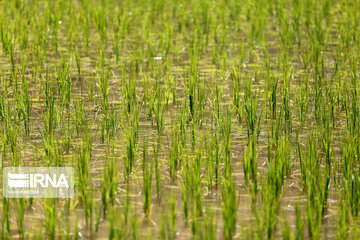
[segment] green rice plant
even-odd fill
[[[201,217],[203,214],[203,204],[202,189],[201,184],[203,176],[201,175],[202,157],[202,152],[196,152],[196,155],[191,157],[186,154],[187,158],[184,163],[183,172],[183,176],[185,188],[182,190],[188,192],[188,195],[191,202],[196,215],[196,216]],[[187,196],[182,195],[183,201],[187,202]],[[185,213],[185,206],[183,205]],[[186,215],[186,213],[183,214]]]
[[[122,74],[123,92],[124,98],[126,99],[125,103],[124,101],[125,107],[128,113],[130,113],[134,107],[136,110],[136,80],[135,75],[130,76],[126,78],[126,70],[124,65],[122,68]]]
[[[79,190],[81,198],[85,203],[86,201],[87,195],[87,191],[89,184],[89,183],[90,161],[92,149],[92,139],[91,134],[88,133],[84,136],[77,160],[78,171],[79,181]]]
[[[304,239],[304,230],[305,222],[303,218],[302,220],[301,214],[301,210],[299,205],[296,205],[295,207],[296,219],[295,223],[296,227],[295,234],[295,239]]]
[[[269,102],[270,110],[272,114],[272,118],[275,119],[276,119],[277,103],[277,92],[278,80],[276,80],[276,83],[274,80],[270,80],[271,82],[271,94],[269,98]]]
[[[2,229],[1,227],[2,237],[4,239],[9,238],[11,233],[10,230],[10,203],[8,199],[7,198],[3,198],[2,211]]]
[[[81,231],[80,233],[79,228],[78,219],[76,219],[75,227],[74,229],[73,238],[76,239],[80,239],[82,236]]]
[[[185,103],[184,103],[179,106],[178,105],[179,111],[179,126],[181,137],[182,143],[184,144],[186,140],[187,135],[186,134],[187,130],[186,119],[186,110]]]
[[[273,190],[276,197],[279,197],[282,191],[282,187],[284,182],[285,176],[289,175],[291,170],[291,165],[290,158],[291,160],[290,149],[290,145],[289,141],[286,137],[282,137],[282,138],[278,143],[277,141],[274,159],[268,163],[268,180],[274,189]]]
[[[222,134],[224,138],[223,141],[222,145],[224,154],[224,177],[231,175],[232,170],[231,159],[231,134],[232,120],[231,115],[228,108],[226,106],[226,110],[225,113],[222,117],[222,129],[223,133]]]
[[[103,178],[102,195],[103,213],[105,217],[107,215],[108,203],[110,203],[112,208],[114,206],[115,202],[115,196],[117,191],[118,181],[118,172],[114,170],[116,169],[117,162],[108,152],[107,155],[107,159],[105,165]]]
[[[215,181],[217,187],[219,183],[220,185],[220,167],[222,156],[222,152],[219,145],[219,134],[216,126],[214,126],[215,124],[213,123],[212,129],[212,133],[210,149],[208,152],[208,157],[209,157],[211,162],[213,163],[214,167]]]
[[[66,107],[64,108],[69,109],[71,100],[72,85],[71,84],[71,66],[68,62],[68,60],[63,57],[61,59],[61,67],[58,69],[56,69],[56,73],[57,77],[56,78],[58,85],[58,90],[59,100],[61,104],[61,107]],[[48,85],[50,84],[48,68],[46,70],[46,84]],[[54,90],[54,94],[55,92],[54,86],[49,86],[45,87],[50,91]],[[47,93],[49,94],[45,97],[51,97],[51,93]]]
[[[56,233],[56,200],[55,202],[52,198],[45,203],[45,217],[46,233],[48,238],[51,239],[55,239]]]
[[[191,228],[192,238],[195,239],[202,239],[204,234],[202,230],[203,230],[202,224],[203,225],[202,219],[195,217],[197,216],[196,212],[196,208],[193,204],[192,212],[193,211],[192,215]]]
[[[172,74],[169,74],[169,75],[168,79],[172,95],[172,100],[174,105],[178,104],[177,103],[177,81]]]
[[[214,160],[213,152],[210,143],[210,147],[205,138],[206,159],[206,170],[207,182],[209,191],[212,191],[214,182],[215,168],[213,160]],[[206,135],[208,135],[207,133]]]
[[[8,28],[8,26],[4,19],[4,18],[1,19],[0,36],[3,49],[4,52],[7,53],[9,52],[12,44],[13,39],[12,38],[12,34]]]
[[[109,88],[110,68],[107,66],[105,66],[105,58],[104,54],[105,54],[102,50],[100,53],[99,65],[97,71],[97,73],[99,77],[99,88],[102,95],[102,104],[104,115],[107,116],[108,110],[108,100]]]
[[[3,81],[3,77],[1,83],[3,87],[2,92],[3,90],[3,92],[0,102],[0,116],[2,121],[4,121],[6,117],[6,100],[5,96],[8,94],[7,91],[7,84]]]
[[[78,50],[79,49],[75,49],[75,54],[74,52],[76,64],[78,76],[78,79],[81,80],[81,59],[80,54]]]
[[[206,108],[206,99],[207,97],[205,89],[205,78],[201,78],[204,80],[202,82],[200,79],[197,87],[197,91],[196,116],[196,121],[199,126],[201,126]]]
[[[135,163],[136,147],[136,139],[134,131],[129,130],[127,134],[127,153],[125,158],[124,159],[124,176],[126,180],[128,179],[131,173]]]
[[[151,212],[151,206],[152,194],[151,196],[152,190],[152,168],[153,167],[149,166],[148,160],[147,143],[145,139],[144,143],[143,152],[143,163],[142,161],[143,169],[143,194],[144,211],[145,217],[149,217]]]
[[[360,186],[360,177],[357,175],[351,175],[351,180],[348,184],[352,186],[348,187],[345,184],[345,187],[350,188],[349,191],[350,193],[349,195],[351,214],[352,212],[352,216],[356,218],[359,214],[360,202],[360,196],[359,192]]]
[[[83,20],[81,24],[82,26],[82,33],[83,37],[85,40],[85,51],[87,55],[89,54],[89,50],[90,36],[90,27],[89,18],[87,12],[81,15],[84,17],[82,18]]]
[[[308,153],[301,163],[303,168],[302,173],[305,176],[302,176],[303,181],[303,185],[306,190],[308,199],[306,207],[308,216],[308,229],[309,235],[315,238],[320,238],[320,229],[322,221],[322,217],[325,212],[326,207],[327,203],[328,193],[330,181],[330,177],[328,173],[323,174],[320,170],[319,166],[320,162],[318,155],[317,157],[316,139],[312,134],[309,138],[308,149]]]
[[[20,162],[19,149],[20,151],[18,144],[18,132],[17,127],[13,120],[12,119],[11,115],[12,111],[10,104],[8,104],[6,110],[7,108],[5,115],[6,115],[5,124],[5,128],[4,130],[6,134],[6,143],[10,144],[11,156],[11,162],[13,166],[19,166]],[[5,144],[3,150],[5,155]]]
[[[108,25],[106,17],[107,15],[107,9],[104,5],[103,7],[95,8],[93,13],[93,17],[94,23],[99,35],[100,35],[101,43],[104,45],[106,45],[107,37],[107,25]]]
[[[51,86],[49,81],[47,77],[46,79],[45,88],[45,98],[46,108],[46,112],[44,115],[44,128],[46,136],[48,136],[51,140],[53,137],[53,128],[55,124],[56,120],[55,117],[56,113],[55,106],[55,88]]]
[[[175,180],[177,173],[177,172],[181,165],[182,151],[182,145],[178,130],[174,130],[173,137],[173,144],[172,149],[169,156],[169,165],[170,177],[173,179],[171,180]]]
[[[160,174],[159,159],[158,155],[159,153],[159,149],[158,145],[161,145],[159,144],[154,144],[153,148],[154,164],[153,164],[155,172],[156,187],[156,191],[158,200],[160,200],[161,184],[161,178]]]
[[[290,79],[292,72],[292,66],[288,66],[287,60],[285,56],[285,59],[283,65],[283,79],[284,77],[283,86],[283,94],[282,108],[284,116],[283,117],[285,125],[285,132],[288,133],[288,134],[292,132],[291,109],[290,111],[290,83],[289,79]]]
[[[175,239],[176,237],[176,229],[177,231],[176,224],[177,213],[176,208],[176,203],[175,196],[172,194],[166,206],[166,210],[161,213],[159,236],[160,239]]]
[[[204,225],[204,237],[205,239],[214,240],[216,239],[216,231],[217,225],[215,220],[214,222],[214,215],[212,211],[213,210],[207,210],[207,212]]]
[[[132,239],[139,239],[139,234],[138,223],[137,214],[132,214],[130,220],[130,235]]]
[[[244,163],[243,164],[244,176],[246,184],[250,184],[249,183],[250,180],[255,190],[257,189],[257,162],[258,156],[256,152],[256,143],[254,139],[250,139],[250,141],[247,148],[244,152],[243,159]]]
[[[183,215],[185,223],[189,222],[188,221],[189,215],[189,193],[187,192],[187,188],[185,184],[186,183],[181,182],[180,184],[180,188],[182,200],[182,203]]]
[[[17,199],[16,206],[17,204],[16,212],[17,224],[20,238],[24,238],[25,231],[24,224],[24,217],[26,208],[26,204],[25,199],[21,198],[19,199]]]
[[[176,235],[177,226],[176,223],[177,215],[176,204],[176,200],[175,195],[172,195],[170,199],[170,220],[169,218],[171,225],[171,232],[170,230],[171,235],[174,239]]]
[[[83,128],[84,130],[85,118],[86,114],[83,101],[76,101],[75,104],[74,124],[77,132],[78,134],[80,133]]]
[[[300,166],[301,175],[302,183],[306,185],[306,166],[304,160],[302,156],[302,151],[298,135],[298,133],[296,133],[296,150],[298,155]]]
[[[315,199],[311,204],[309,200],[307,203],[307,207],[306,205],[308,220],[308,231],[310,236],[315,239],[320,239],[321,216],[321,212],[322,206],[319,200],[320,199]]]
[[[113,210],[109,212],[111,212],[111,213],[109,217],[109,239],[114,239],[115,237],[115,213],[114,213],[115,211]]]
[[[304,124],[307,112],[308,112],[309,93],[309,77],[307,73],[305,75],[305,87],[301,86],[303,85],[300,86],[299,99],[299,111],[300,123],[303,124]]]
[[[252,90],[251,81],[250,79],[246,79],[246,85],[244,99],[244,106],[246,114],[246,120],[248,137],[249,139],[251,135],[255,135],[258,136],[260,132],[260,126],[261,116],[262,115],[258,116],[258,101],[257,97],[252,94]]]
[[[257,220],[259,226],[258,227],[258,231],[263,231],[266,233],[267,239],[272,239],[274,234],[278,219],[277,220],[277,216],[280,206],[279,195],[275,192],[277,191],[276,186],[272,184],[270,176],[268,179],[263,182],[261,186],[261,202],[262,206],[260,215],[255,209],[255,213]],[[261,235],[264,233],[258,233]]]
[[[93,216],[94,218],[94,211],[96,208],[93,193],[89,191],[83,196],[86,196],[83,201],[84,201],[85,211],[85,218],[86,226],[88,226],[90,233],[91,236],[93,236],[94,229],[95,231]]]
[[[111,212],[111,214],[109,217],[109,239],[123,239],[125,234],[125,233],[121,224],[121,216],[118,212],[117,209],[113,209],[109,212]]]
[[[94,98],[95,87],[95,83],[92,81],[88,81],[87,84],[87,95],[90,100],[93,100]],[[96,109],[96,113],[98,110],[99,109]]]
[[[234,237],[236,228],[236,220],[237,210],[239,203],[239,198],[237,197],[236,190],[236,186],[234,180],[232,180],[231,176],[229,176],[223,180],[222,197],[222,211],[224,226],[223,234],[225,239],[231,239]]]
[[[223,92],[222,88],[217,85],[215,87],[215,95],[214,99],[215,111],[215,117],[218,121],[220,118],[220,104],[222,96],[222,92]]]
[[[234,76],[233,85],[233,104],[236,110],[238,118],[239,123],[241,123],[243,116],[243,112],[240,95],[241,84],[240,81],[240,75],[238,71],[233,67]]]
[[[348,238],[349,223],[350,219],[349,214],[349,208],[348,203],[345,198],[345,200],[344,201],[342,194],[339,194],[339,205],[337,210],[338,216],[337,214],[338,231],[337,235],[338,239],[343,239]]]
[[[282,225],[282,230],[281,228],[282,234],[283,239],[287,239],[288,240],[292,239],[291,231],[290,230],[290,226],[288,222],[289,221],[284,221],[284,223]]]
[[[30,120],[32,104],[31,97],[29,91],[28,84],[25,78],[25,76],[26,64],[23,64],[22,67],[22,73],[21,77],[22,81],[22,95],[23,115],[24,126],[26,135],[29,136],[30,134]]]
[[[159,135],[162,134],[164,126],[164,114],[165,110],[164,108],[164,104],[162,101],[161,96],[159,91],[156,95],[155,106],[154,111],[155,109],[155,116],[157,131]]]

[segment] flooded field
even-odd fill
[[[360,183],[360,113],[359,104],[360,2],[353,0],[219,0],[150,0],[83,0],[33,1],[5,0],[0,2],[0,130],[1,167],[73,167],[75,180],[73,198],[8,198],[0,196],[1,239],[359,239]]]

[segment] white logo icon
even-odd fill
[[[69,198],[73,196],[74,192],[74,172],[72,167],[3,167],[3,196],[7,198],[26,198],[30,197],[39,198]]]
[[[15,188],[24,187],[29,187],[29,174],[14,174],[8,173],[8,186],[11,187],[17,187]]]

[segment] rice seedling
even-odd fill
[[[118,177],[118,172],[114,170],[117,164],[117,161],[108,153],[107,152],[107,157],[106,166],[104,169],[103,184],[102,191],[102,195],[103,213],[105,217],[107,213],[108,204],[113,207],[115,202],[115,196],[117,191]]]
[[[152,189],[152,168],[153,167],[149,166],[148,160],[147,143],[145,139],[143,149],[143,158],[142,162],[143,168],[143,188],[144,196],[143,194],[144,208],[144,213],[146,217],[150,216],[151,209]]]
[[[180,140],[179,134],[178,131],[175,130],[173,136],[173,145],[169,158],[169,166],[170,176],[173,180],[176,178],[177,172],[181,164],[182,144]]]
[[[291,234],[290,227],[287,221],[286,220],[283,224],[282,229],[282,235],[284,239],[292,239]]]
[[[158,134],[162,134],[164,125],[164,114],[165,108],[164,110],[164,105],[161,98],[160,97],[160,93],[158,93],[155,102],[155,108],[154,106],[155,113],[156,125]]]
[[[222,204],[223,210],[224,232],[224,238],[227,239],[231,239],[234,237],[235,233],[236,226],[236,222],[237,216],[236,218],[237,209],[239,204],[239,200],[236,193],[236,189],[235,182],[231,179],[231,175],[225,179],[224,180],[224,184],[222,192],[223,203]]]
[[[22,97],[23,113],[23,119],[25,131],[26,135],[29,136],[30,134],[30,120],[32,103],[30,93],[29,95],[29,90],[27,81],[25,78],[26,64],[23,64],[22,67],[22,73],[21,77],[22,81],[21,83],[22,87],[22,94],[21,99]]]
[[[349,229],[348,222],[350,221],[349,216],[349,212],[348,205],[346,201],[345,202],[343,198],[340,194],[339,199],[340,197],[338,212],[338,230],[339,228],[338,235],[338,239],[345,238],[347,238],[348,234],[348,227]]]
[[[10,203],[8,199],[4,199],[2,206],[2,226],[1,230],[2,234],[2,238],[9,238],[11,233],[10,230]]]
[[[243,156],[244,163],[243,167],[244,171],[245,182],[248,183],[251,181],[253,185],[255,190],[257,189],[257,157],[255,140],[251,139],[249,143],[246,151],[244,151],[244,158]]]
[[[295,206],[296,216],[296,225],[295,238],[298,239],[304,239],[304,227],[305,223],[301,216],[301,213],[300,206],[298,205]]]
[[[25,199],[21,198],[19,199],[18,199],[16,203],[17,205],[17,222],[19,234],[20,238],[24,238],[25,233],[24,220],[25,210],[26,206]]]
[[[79,179],[79,193],[81,194],[83,202],[84,201],[86,201],[87,195],[87,190],[89,182],[90,160],[91,156],[92,144],[92,140],[91,135],[86,135],[88,136],[85,136],[80,150],[79,151],[78,162],[77,160]]]
[[[258,98],[252,95],[252,88],[250,79],[247,78],[246,83],[246,88],[244,98],[244,106],[246,114],[246,120],[248,132],[248,136],[250,139],[250,135],[254,135],[258,136],[259,135],[260,127],[259,129],[260,125],[261,116],[258,116]]]
[[[55,238],[56,230],[56,203],[54,200],[50,199],[45,204],[46,209],[45,210],[45,217],[46,231],[47,231],[46,233],[49,239],[53,239]]]
[[[171,195],[169,201],[166,205],[166,207],[168,211],[162,213],[159,238],[162,239],[175,239],[176,237],[176,229],[177,231],[176,224],[176,220],[177,214],[176,207],[176,203],[174,195]]]

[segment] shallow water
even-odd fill
[[[109,109],[114,108],[117,129],[109,155],[107,141],[101,142],[102,100],[97,72],[101,40],[94,24],[90,28],[90,46],[87,54],[84,48],[85,42],[82,36],[70,43],[67,28],[81,20],[73,18],[64,11],[58,33],[58,53],[50,42],[52,38],[50,33],[42,73],[38,71],[35,50],[30,48],[22,50],[16,45],[15,52],[16,66],[21,73],[24,56],[29,57],[24,77],[28,83],[32,104],[30,123],[30,136],[26,136],[22,122],[13,123],[19,128],[17,146],[20,152],[21,166],[43,166],[45,157],[43,140],[44,118],[46,113],[45,88],[46,77],[57,90],[56,75],[61,67],[61,56],[70,65],[71,91],[70,113],[62,109],[57,109],[59,116],[63,114],[66,121],[53,124],[54,136],[60,149],[61,163],[78,171],[77,160],[82,141],[82,134],[77,134],[74,128],[70,130],[70,146],[66,148],[65,138],[66,127],[74,125],[75,103],[82,99],[92,138],[92,149],[90,163],[90,187],[96,206],[93,210],[101,215],[97,231],[91,234],[86,222],[84,204],[77,195],[71,200],[60,199],[56,201],[56,238],[64,238],[68,234],[85,238],[109,238],[109,217],[102,214],[103,207],[101,197],[104,170],[109,157],[116,160],[116,169],[119,173],[114,209],[122,215],[127,194],[130,200],[130,215],[137,219],[139,238],[152,239],[159,237],[161,224],[169,210],[171,196],[176,200],[176,239],[187,239],[192,237],[192,225],[193,221],[201,223],[211,211],[217,238],[223,239],[222,198],[220,185],[208,188],[204,153],[202,173],[203,218],[192,217],[190,208],[188,223],[184,220],[180,187],[183,176],[183,165],[179,168],[175,181],[171,179],[169,172],[169,156],[172,149],[173,131],[179,123],[179,106],[188,100],[186,85],[191,70],[190,47],[191,23],[185,28],[188,35],[174,29],[172,47],[169,53],[159,52],[164,29],[162,20],[155,19],[147,40],[142,37],[143,27],[135,21],[124,39],[120,40],[119,60],[117,62],[113,47],[115,40],[110,27],[114,18],[110,3],[106,8],[108,12],[108,38],[105,47],[105,58],[110,69],[109,90]],[[207,45],[204,40],[199,43],[202,47],[198,61],[199,81],[205,80],[205,110],[201,126],[196,129],[195,149],[204,148],[201,144],[204,139],[209,139],[215,107],[213,91],[215,85],[222,87],[221,112],[225,113],[226,105],[231,106],[233,95],[233,66],[238,67],[239,63],[240,42],[245,39],[245,59],[240,68],[242,80],[246,75],[252,79],[252,90],[259,98],[258,110],[262,117],[257,145],[258,161],[257,165],[259,189],[267,174],[268,140],[271,122],[267,96],[265,58],[262,46],[255,44],[251,54],[248,41],[249,27],[246,21],[236,21],[239,26],[235,27],[226,14],[228,21],[225,25],[227,32],[225,44],[226,64],[222,63],[224,57],[216,56],[217,64],[212,61],[214,48],[220,47],[212,38],[215,34],[212,29]],[[288,222],[292,233],[296,230],[295,206],[300,205],[302,218],[306,219],[306,207],[307,195],[302,185],[299,159],[296,150],[296,132],[304,149],[310,135],[316,128],[313,115],[315,100],[311,91],[305,124],[300,123],[297,98],[300,86],[304,85],[305,71],[301,61],[308,42],[304,41],[301,47],[294,43],[287,56],[291,65],[290,84],[290,103],[292,130],[291,138],[291,172],[284,180],[274,238],[282,238],[282,223]],[[165,103],[166,79],[170,74],[176,82],[176,103],[170,99],[164,114],[164,125],[159,152],[159,164],[161,183],[160,199],[156,195],[156,186],[154,174],[152,179],[152,210],[149,218],[145,218],[143,211],[142,146],[145,138],[149,149],[149,159],[153,162],[153,148],[158,138],[154,114],[148,115],[149,102],[141,103],[145,90],[142,80],[146,75],[150,86],[154,86],[156,81],[160,81],[162,96]],[[243,168],[243,154],[248,140],[246,123],[238,121],[235,111],[231,110],[232,118],[231,141],[231,162],[239,200],[235,238],[252,239],[257,230],[254,208],[261,209],[260,200],[252,204],[250,188],[245,184]],[[126,131],[129,126],[127,117],[123,78],[129,79],[136,78],[136,101],[140,106],[138,145],[135,166],[127,186],[124,176],[124,159],[126,155]],[[268,14],[266,26],[262,29],[272,68],[273,77],[279,79],[277,109],[280,115],[283,74],[279,61],[281,50],[278,25],[274,16]],[[46,234],[44,200],[39,199],[28,205],[25,214],[25,235],[29,238]],[[326,211],[322,218],[321,237],[325,239],[336,237],[339,188],[331,181]],[[13,115],[16,111],[16,95],[8,53],[0,49],[2,87],[7,86],[6,103],[13,106]],[[340,145],[346,132],[345,112],[338,106],[331,130],[333,137],[334,164],[341,160]],[[338,41],[335,34],[328,34],[324,56],[324,89],[332,77]],[[19,238],[15,202],[11,199],[11,238]],[[143,12],[147,20],[150,9],[140,4],[128,3],[137,17],[142,16],[136,11]],[[190,155],[194,155],[190,140],[192,121],[187,113],[188,138],[185,147]],[[11,153],[8,146],[3,153],[2,166],[11,166]],[[72,43],[80,52],[81,76],[78,75]],[[172,14],[170,10],[177,5],[170,2],[159,14],[164,17]],[[36,31],[29,31],[29,46],[35,45]],[[81,4],[76,2],[73,7],[64,7],[81,14]],[[212,26],[221,33],[220,22],[216,17]],[[175,14],[168,24],[176,29],[177,22]],[[350,72],[346,64],[341,74],[348,77]],[[315,83],[311,74],[314,70],[309,67],[311,89]],[[334,12],[334,18],[331,26],[323,26],[335,29],[337,16]],[[133,72],[135,60],[142,71]],[[244,80],[240,90],[241,100],[245,91]],[[318,145],[319,157],[324,155],[323,149]],[[68,203],[72,212],[68,215],[65,210]],[[225,12],[229,15],[232,11],[228,5]],[[310,238],[305,224],[305,237]],[[1,129],[6,132],[4,123],[2,119]],[[186,11],[192,13],[191,7],[187,6]],[[125,14],[134,21],[130,13]],[[245,10],[239,18],[244,18]],[[150,96],[155,92],[149,89]],[[57,95],[56,104],[60,106]],[[304,39],[309,37],[303,32]],[[211,3],[215,9],[217,3]],[[221,163],[221,172],[225,166]],[[1,146],[8,145],[1,141]]]

